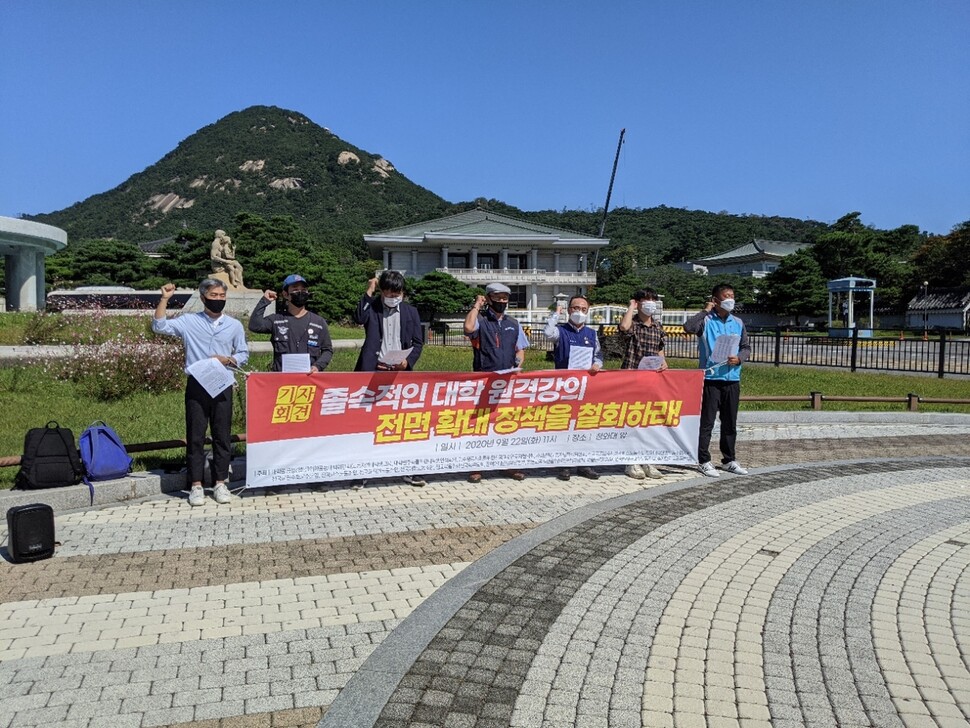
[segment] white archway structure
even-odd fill
[[[45,257],[67,246],[67,234],[64,230],[45,224],[14,218],[0,217],[0,252],[5,259],[6,310],[11,311],[36,311],[45,307]]]

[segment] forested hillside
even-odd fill
[[[353,293],[373,268],[361,239],[367,233],[456,213],[478,206],[560,228],[596,236],[602,221],[602,210],[525,211],[488,197],[453,204],[406,178],[386,159],[343,140],[296,111],[258,105],[231,114],[189,136],[161,160],[114,188],[62,210],[29,218],[64,228],[69,234],[69,248],[47,259],[48,284],[64,286],[112,283],[152,288],[165,278],[187,284],[207,271],[209,243],[216,228],[226,229],[236,241],[239,258],[264,286],[273,283],[282,271],[301,265],[328,279],[347,281],[339,287]],[[593,297],[620,301],[630,286],[647,279],[683,306],[702,297],[709,282],[675,268],[672,264],[716,254],[761,239],[817,243],[810,253],[796,258],[757,287],[754,279],[736,281],[749,299],[755,296],[778,311],[812,316],[824,303],[824,279],[851,274],[879,279],[878,303],[899,310],[925,279],[936,285],[956,285],[966,280],[960,271],[950,271],[954,251],[965,248],[966,224],[950,235],[927,239],[914,225],[887,232],[867,227],[856,211],[831,224],[781,217],[718,213],[661,206],[647,209],[617,208],[609,213],[604,234],[612,241],[595,259],[599,281]],[[161,259],[144,257],[135,244],[171,238]]]
[[[288,215],[310,233],[326,242],[347,241],[347,233],[389,227],[448,212],[451,207],[445,200],[408,180],[380,155],[367,152],[343,140],[299,113],[274,107],[256,106],[231,114],[191,135],[155,164],[134,175],[112,190],[93,196],[66,209],[30,218],[66,229],[71,240],[87,238],[116,238],[138,243],[172,236],[184,229],[212,230],[229,225],[240,211],[267,216]]]

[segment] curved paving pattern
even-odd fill
[[[359,491],[341,487],[247,494],[226,507],[187,508],[183,500],[165,497],[59,516],[56,558],[26,566],[0,563],[0,726],[317,726],[466,726],[622,726],[967,725],[970,638],[966,467],[970,460],[970,418],[923,415],[836,421],[830,412],[793,418],[761,413],[741,423],[742,462],[761,469],[748,478],[698,479],[693,471],[673,468],[662,481],[634,482],[612,467],[596,482],[576,477],[566,484],[539,470],[521,483],[498,477],[474,486],[444,475],[420,490],[391,479]]]
[[[641,498],[583,521],[540,544],[496,574],[461,606],[405,673],[374,724],[378,726],[686,726],[893,726],[966,725],[970,699],[966,646],[970,627],[960,611],[960,580],[970,566],[969,461],[909,460],[793,468]],[[339,702],[323,726],[346,719]]]

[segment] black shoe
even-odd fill
[[[584,466],[577,468],[577,474],[583,477],[593,480],[599,479],[600,475],[595,471],[591,468],[587,466]]]
[[[403,477],[404,484],[405,483],[415,487],[422,487],[428,485],[424,477],[419,475],[408,475]]]
[[[560,468],[557,473],[557,479],[564,481],[569,481],[571,476],[570,469],[568,468]]]

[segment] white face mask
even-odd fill
[[[651,316],[656,313],[657,309],[657,304],[655,301],[651,301],[642,301],[640,305],[640,310],[644,315]]]
[[[382,299],[385,306],[392,308],[396,308],[402,301],[404,297],[390,297],[384,296]]]
[[[576,311],[569,314],[569,320],[575,325],[581,325],[586,323],[589,314],[580,311]]]
[[[733,311],[735,307],[735,299],[725,299],[719,302],[721,309],[729,313]]]

